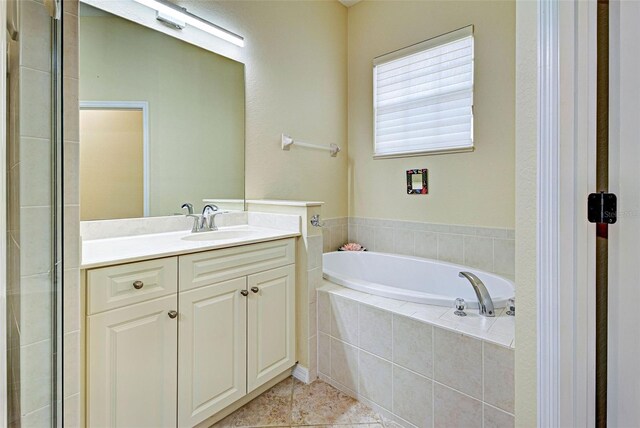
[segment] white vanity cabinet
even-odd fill
[[[176,379],[178,324],[177,273],[178,259],[174,257],[95,269],[87,271],[87,370],[89,419],[88,427],[170,427],[175,425],[176,415]]]
[[[94,269],[86,270],[87,334],[87,426],[94,427],[193,427],[205,421],[259,387],[280,375],[295,365],[295,239],[279,240]]]

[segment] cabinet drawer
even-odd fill
[[[149,300],[177,292],[177,257],[167,258],[89,270],[87,274],[88,314],[92,314]]]
[[[295,259],[295,239],[281,240],[206,252],[183,256],[179,257],[180,275],[180,290],[183,291],[260,272],[294,263]]]

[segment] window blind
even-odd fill
[[[374,62],[374,155],[378,157],[473,149],[473,89],[474,59],[473,28],[470,26],[378,58]]]

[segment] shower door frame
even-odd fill
[[[6,62],[7,55],[6,48],[6,26],[0,33],[0,59],[0,76],[4,76],[0,80],[0,397],[7,397],[7,341],[7,332],[6,321],[7,317],[6,306],[6,280],[7,276],[6,263],[7,259],[6,246],[6,232],[7,227],[6,210],[7,206],[6,187],[6,93]],[[7,423],[8,412],[7,405],[8,400],[0,400],[0,427],[5,427]],[[0,22],[6,25],[6,1],[0,1]]]

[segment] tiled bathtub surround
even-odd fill
[[[492,427],[512,427],[514,423],[514,354],[513,343],[514,319],[503,314],[493,319],[481,318],[470,309],[466,318],[456,317],[449,308],[415,304],[377,297],[331,284],[326,282],[318,291],[318,368],[320,378],[369,405],[382,414],[406,426],[427,427],[439,426]]]
[[[439,224],[354,217],[326,220],[323,235],[325,239],[324,252],[333,251],[346,241],[357,242],[363,245],[370,251],[393,253],[435,259],[459,264],[499,274],[511,278],[515,277],[515,233],[513,229],[479,227]],[[346,229],[348,236],[343,236]]]
[[[324,220],[324,227],[322,228],[323,244],[323,252],[327,252],[336,251],[337,249],[348,241],[348,217],[342,217],[340,218],[332,218]]]

